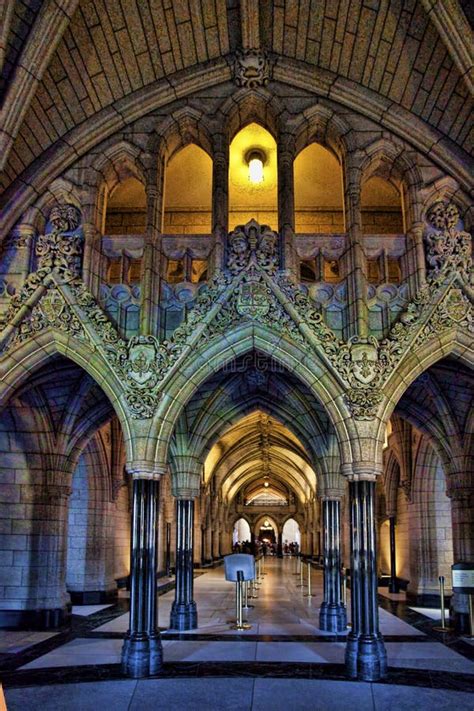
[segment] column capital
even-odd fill
[[[126,469],[129,475],[134,479],[158,480],[167,473],[167,466],[157,464],[150,462],[140,460],[136,460],[127,464]]]
[[[361,462],[359,463],[343,464],[341,468],[343,475],[350,481],[376,481],[377,478],[383,474],[383,466],[367,462]]]

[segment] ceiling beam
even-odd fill
[[[15,0],[4,0],[0,4],[0,73],[3,69],[7,46],[8,37],[14,8]]]
[[[260,39],[259,14],[259,0],[240,0],[241,33],[243,49],[259,49],[261,44]]]
[[[422,4],[426,12],[436,29],[455,65],[461,74],[472,96],[473,93],[474,79],[474,57],[472,49],[474,45],[474,35],[462,9],[459,4],[458,0],[422,0]]]
[[[5,99],[0,116],[0,170],[5,167],[9,154],[37,88],[62,37],[69,24],[80,0],[45,0],[42,5],[14,71],[6,92]]]

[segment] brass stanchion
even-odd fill
[[[301,561],[300,568],[300,582],[296,587],[302,588],[305,587],[304,578],[304,567],[302,562]]]
[[[446,625],[445,616],[445,607],[444,586],[445,580],[444,576],[439,576],[440,592],[440,598],[441,626],[434,626],[432,629],[436,631],[445,632],[452,631],[453,628]]]
[[[308,561],[307,566],[308,566],[307,571],[307,593],[303,596],[310,598],[314,596],[311,591],[311,562]]]
[[[237,571],[236,594],[236,621],[231,627],[232,629],[243,630],[249,629],[252,627],[243,620],[243,571]]]
[[[255,607],[254,606],[254,605],[248,603],[249,595],[248,589],[249,587],[249,582],[244,580],[243,585],[243,609],[247,610]]]
[[[348,606],[347,605],[347,576],[344,568],[341,575],[342,587],[342,599],[344,607]]]
[[[296,576],[300,575],[300,567],[301,563],[300,560],[300,556],[297,554],[295,558],[295,570],[292,574]]]
[[[255,579],[254,579],[250,581],[250,587],[249,598],[252,599],[257,599],[258,597],[258,592],[256,587],[255,586]]]

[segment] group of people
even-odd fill
[[[277,543],[266,540],[261,540],[257,537],[255,540],[255,550],[253,550],[252,543],[247,540],[241,542],[237,541],[233,546],[233,553],[259,554],[260,552],[264,555],[276,556],[278,552]],[[283,544],[282,554],[293,556],[299,554],[299,544],[296,542],[288,542],[286,539]]]

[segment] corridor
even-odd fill
[[[429,709],[436,699],[437,709],[452,708],[472,711],[472,696],[469,692],[474,681],[473,646],[455,637],[444,644],[439,634],[431,632],[433,620],[410,609],[402,602],[394,603],[398,616],[388,611],[392,602],[379,596],[380,627],[386,642],[390,677],[383,683],[346,682],[344,671],[344,634],[337,636],[318,630],[318,613],[322,598],[322,572],[313,569],[311,577],[313,597],[307,597],[307,566],[304,570],[305,587],[299,588],[300,576],[295,574],[295,559],[267,559],[258,598],[250,601],[255,607],[244,614],[252,628],[244,632],[231,631],[229,622],[235,615],[233,584],[225,581],[222,567],[196,571],[195,596],[200,624],[197,630],[179,633],[167,629],[174,591],[163,592],[159,599],[159,622],[163,637],[165,669],[159,679],[135,681],[123,678],[119,665],[123,636],[128,626],[127,597],[123,596],[118,605],[87,609],[75,608],[73,632],[54,634],[45,639],[45,633],[29,633],[29,640],[15,646],[13,638],[26,633],[0,631],[4,683],[9,711],[32,709],[70,711],[96,709],[98,705],[116,710],[157,708],[192,709],[274,709],[347,709],[374,710],[391,709],[396,700],[398,708]]]

